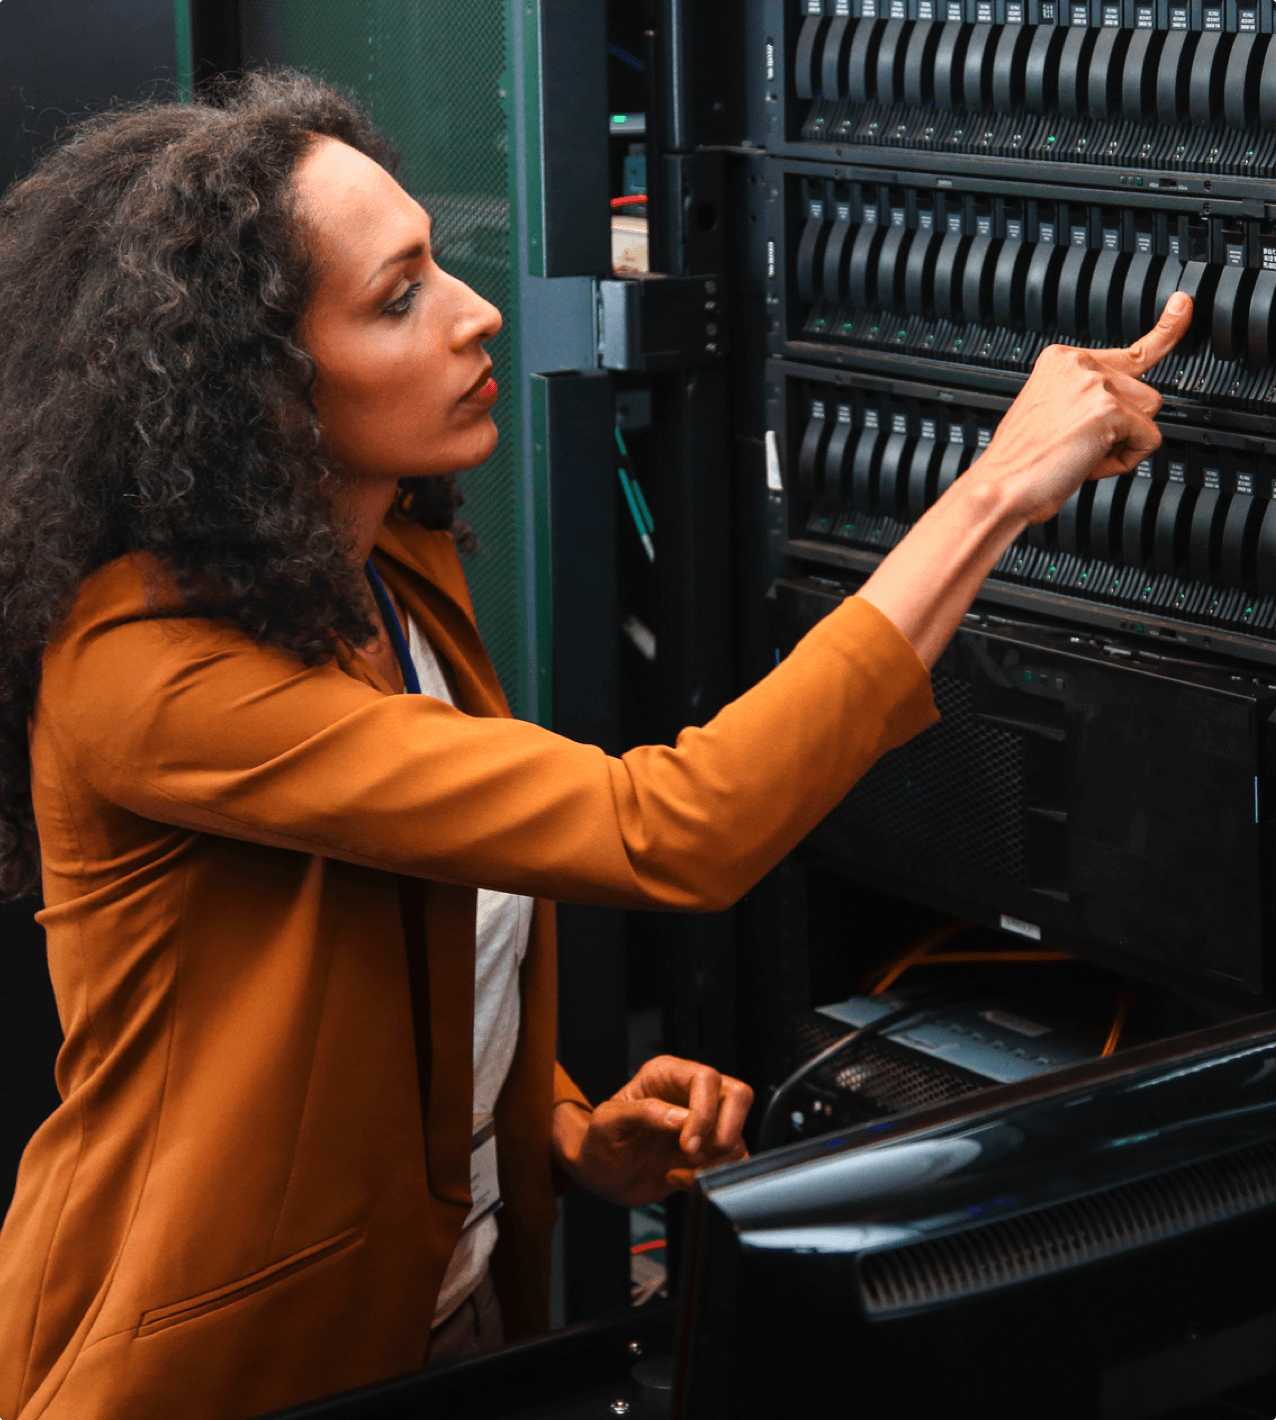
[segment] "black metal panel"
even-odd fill
[[[616,596],[615,481],[613,470],[614,393],[608,376],[570,372],[533,376],[533,397],[542,401],[551,504],[553,643],[553,725],[559,733],[614,753],[619,751],[619,621]],[[565,903],[558,910],[559,960],[559,1059],[591,1100],[599,1101],[612,1095],[627,1079],[626,984],[622,912]],[[569,1321],[583,1320],[628,1302],[628,1214],[576,1188],[565,1199],[564,1222],[566,1301]]]
[[[608,150],[605,6],[587,0],[539,0],[542,204],[545,277],[588,276],[609,272],[611,264],[608,212]]]
[[[152,94],[171,97],[176,91],[176,44],[173,0],[59,0],[55,3],[11,2],[0,6],[0,191],[30,166],[32,160],[67,122],[120,101],[132,101]]]

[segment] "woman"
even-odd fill
[[[748,1090],[688,1062],[661,1060],[594,1112],[555,1065],[553,899],[686,909],[725,908],[794,846],[878,756],[933,720],[928,671],[994,562],[1028,523],[1049,518],[1085,477],[1129,469],[1157,445],[1157,396],[1137,379],[1185,329],[1190,302],[1128,352],[1047,351],[988,450],[854,597],[817,627],[776,671],[703,728],[616,760],[510,718],[477,634],[451,532],[451,473],[483,460],[495,442],[486,341],[500,316],[432,261],[429,216],[394,183],[390,156],[357,107],[314,80],[255,76],[216,105],[148,107],[85,124],[0,205],[0,339],[2,888],[15,894],[43,884],[50,964],[67,1038],[57,1066],[63,1103],[29,1145],[0,1243],[0,1413],[8,1420],[229,1420],[415,1369],[493,1276],[507,1335],[544,1326],[556,1170],[624,1203],[660,1196],[706,1164],[738,1155]],[[501,1211],[472,1217],[497,1186]]]

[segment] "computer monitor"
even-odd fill
[[[989,1091],[974,1108],[969,1099],[809,1141],[707,1174],[693,1192],[684,1254],[674,1410],[685,1420],[844,1416],[877,1420],[972,1415],[984,1420],[1135,1420],[1164,1415],[1276,1373],[1276,1013],[1267,1013]]]

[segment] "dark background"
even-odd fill
[[[118,102],[172,94],[175,89],[176,48],[173,0],[0,0],[0,191],[29,170],[38,154],[69,121]],[[21,1152],[34,1129],[57,1103],[52,1068],[61,1034],[48,977],[43,933],[33,919],[37,901],[0,904],[0,1217],[8,1207]]]

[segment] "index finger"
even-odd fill
[[[1154,366],[1168,354],[1186,334],[1192,320],[1193,302],[1184,292],[1174,292],[1170,296],[1155,327],[1143,337],[1121,352],[1131,373],[1141,375]]]

